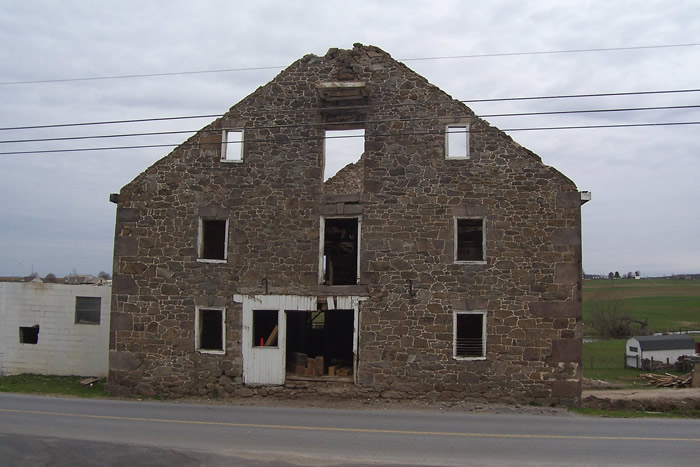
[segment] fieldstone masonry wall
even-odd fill
[[[331,49],[324,57],[309,55],[300,59],[125,186],[119,194],[116,225],[109,386],[111,393],[173,396],[266,394],[270,390],[242,385],[242,311],[233,294],[347,295],[349,291],[367,296],[360,309],[357,384],[346,391],[392,397],[469,398],[503,401],[577,402],[581,388],[581,255],[580,196],[574,183],[467,108],[376,47],[357,44],[352,50]],[[320,215],[361,215],[360,282],[357,286],[319,286]],[[360,161],[323,186],[323,137],[331,116],[365,129],[365,152]],[[453,359],[453,315],[459,311],[486,311],[487,352],[483,360]],[[226,339],[224,356],[195,351],[195,306],[225,308]],[[343,109],[330,113],[315,89],[318,82],[356,80],[366,84],[365,106],[343,119]],[[485,262],[455,263],[455,216],[485,218]],[[197,260],[199,217],[229,219],[226,261],[212,262]],[[445,159],[445,126],[454,122],[469,122],[470,159]],[[245,128],[243,162],[221,162],[222,132],[228,128]]]

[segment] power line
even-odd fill
[[[150,132],[93,135],[60,137],[5,140],[0,140],[0,144],[10,144],[44,142],[81,140],[135,137],[156,136],[195,133],[199,131],[218,132],[222,129],[203,130],[196,129],[192,130],[181,130]],[[700,105],[680,105],[678,106],[668,106],[625,108],[603,109],[571,110],[535,112],[488,114],[479,115],[480,118],[536,116],[597,113],[663,110],[674,110],[700,108]],[[429,117],[377,120],[362,120],[343,122],[345,124],[356,125],[401,122],[407,122],[431,120],[435,117]],[[325,123],[308,123],[304,124],[270,125],[245,127],[246,130],[255,130],[277,128],[295,128],[302,127],[325,126]]]
[[[565,50],[544,51],[524,52],[517,52],[495,53],[451,56],[433,57],[412,58],[398,59],[401,61],[420,61],[431,60],[476,58],[497,57],[519,56],[532,55],[560,54],[575,53],[599,52],[622,51],[650,49],[685,47],[699,46],[700,43],[690,43],[686,44],[653,45],[645,46],[635,46],[625,47],[603,48],[569,49]]]
[[[646,127],[654,127],[677,126],[700,125],[700,121],[691,121],[687,122],[664,122],[621,124],[612,124],[590,125],[539,127],[511,128],[499,129],[504,132],[565,130],[587,129],[623,128]],[[194,144],[182,143],[175,144],[161,144],[83,148],[54,149],[44,150],[14,151],[0,152],[0,155],[17,155],[84,152],[135,149],[155,148],[172,147],[194,147]],[[316,140],[342,138],[353,138],[359,136],[341,136],[327,137],[308,137],[292,138],[288,137],[260,139],[245,141],[249,143],[259,143],[272,142],[278,140],[283,142]],[[414,136],[439,135],[443,133],[435,131],[428,132],[413,132],[386,134],[380,134],[372,135],[375,137],[390,136]]]
[[[565,50],[539,51],[494,53],[448,56],[401,58],[397,61],[421,61],[467,59],[481,58],[538,55],[603,52],[662,49],[700,46],[700,43],[687,43],[683,44],[673,44],[602,48],[571,49]],[[204,70],[152,73],[132,74],[105,76],[33,80],[4,82],[0,82],[0,85],[15,85],[38,84],[108,80],[159,77],[186,75],[208,74],[253,71],[259,71],[286,68],[282,65],[272,66],[230,68],[211,70]]]
[[[538,100],[578,98],[629,96],[686,93],[693,93],[700,92],[700,89],[679,89],[675,90],[663,90],[618,92],[556,95],[548,96],[535,96],[471,99],[459,100],[463,103]],[[224,114],[203,114],[201,115],[162,117],[86,122],[7,127],[1,127],[0,131],[42,129],[68,127],[89,126],[134,123],[152,122],[189,119],[218,118]],[[334,107],[333,110],[346,110],[366,108],[377,106],[387,107],[387,104],[368,104],[364,105]],[[393,106],[410,106],[423,105],[419,103],[408,103],[404,104],[396,104]],[[324,110],[316,107],[307,109],[311,111]],[[298,113],[302,110],[295,109],[288,112]],[[497,116],[502,115],[484,115],[484,117]],[[275,111],[279,113],[284,111]]]

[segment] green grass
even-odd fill
[[[614,383],[622,388],[637,388],[644,389],[649,388],[644,381],[639,378],[639,375],[649,373],[648,371],[624,367],[624,359],[626,339],[618,339],[585,343],[583,346],[583,369],[584,377],[592,379],[606,381]],[[671,370],[664,369],[654,372],[661,373],[681,374]]]
[[[109,397],[109,394],[105,392],[103,388],[105,381],[101,380],[93,384],[92,387],[83,387],[79,382],[86,378],[78,376],[53,376],[30,374],[0,376],[0,392],[24,393],[33,394],[47,394],[66,395],[89,398],[94,397]]]
[[[588,326],[596,309],[603,303],[632,319],[641,321],[648,320],[650,330],[657,332],[687,330],[700,330],[700,280],[670,280],[656,279],[626,280],[603,280],[583,281],[583,320],[587,327],[587,334],[592,330]]]

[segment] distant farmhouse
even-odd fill
[[[78,286],[79,279],[72,277],[68,280],[74,284],[58,283],[44,283],[36,277],[30,282],[0,282],[0,375],[29,373],[59,375],[106,376],[108,368],[108,351],[111,287],[107,285],[85,284],[85,277]]]
[[[581,395],[581,206],[591,194],[579,192],[572,181],[403,64],[376,47],[356,44],[352,50],[330,49],[325,56],[305,55],[111,196],[117,205],[112,320],[108,389],[115,394],[236,396],[304,391],[336,382],[339,392],[397,398],[476,398],[495,401],[575,402]],[[332,144],[350,129],[361,144],[351,163],[326,180],[324,173],[337,156]]]

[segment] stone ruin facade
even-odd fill
[[[335,384],[337,393],[393,398],[468,399],[505,402],[576,403],[581,393],[581,195],[573,182],[464,106],[379,48],[357,44],[350,50],[330,49],[325,56],[305,55],[135,178],[111,199],[117,204],[108,389],[113,394],[229,397],[310,392]],[[324,183],[324,169],[335,155],[326,153],[329,130],[364,130],[364,150],[358,152],[355,162]]]

